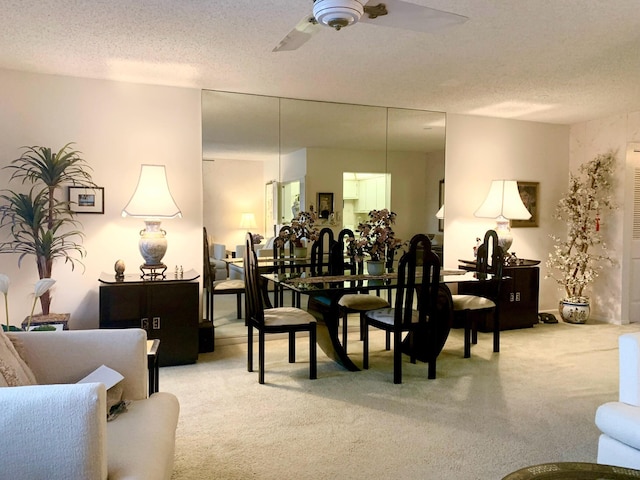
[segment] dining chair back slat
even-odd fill
[[[334,238],[334,233],[330,228],[326,227],[320,230],[317,240],[314,242],[311,248],[311,267],[310,267],[312,275],[316,276],[333,274],[331,266],[332,250],[336,242]]]

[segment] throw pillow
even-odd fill
[[[15,386],[36,385],[37,382],[33,373],[24,360],[20,356],[8,336],[0,328],[0,386]]]

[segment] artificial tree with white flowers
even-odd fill
[[[565,239],[552,234],[554,248],[545,265],[550,269],[546,277],[553,278],[564,290],[564,300],[575,302],[588,303],[588,298],[585,294],[585,288],[595,280],[604,263],[612,264],[613,260],[602,237],[602,221],[606,213],[614,209],[615,205],[611,198],[613,172],[616,160],[614,152],[610,151],[596,156],[591,160],[581,165],[577,176],[570,172],[569,190],[561,199],[556,209],[555,217],[567,224],[567,235]]]

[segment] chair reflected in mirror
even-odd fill
[[[218,295],[236,295],[237,320],[242,318],[242,296],[245,292],[245,284],[244,280],[232,279],[224,278],[226,279],[216,280],[215,268],[210,259],[210,247],[206,227],[203,227],[203,233],[204,237],[203,242],[204,251],[203,256],[203,267],[204,277],[203,282],[206,304],[204,309],[205,315],[205,320],[214,322],[215,318],[214,313],[214,298]]]

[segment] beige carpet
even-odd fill
[[[526,465],[555,461],[595,461],[598,432],[593,422],[597,405],[617,398],[617,337],[622,333],[640,330],[640,325],[620,326],[598,324],[572,325],[561,323],[553,325],[540,324],[530,329],[502,332],[502,353],[491,353],[491,335],[481,333],[470,359],[462,359],[462,332],[453,330],[438,361],[437,379],[428,381],[426,364],[411,365],[405,357],[402,386],[392,384],[392,353],[383,351],[383,335],[372,335],[371,366],[369,371],[347,372],[332,362],[319,350],[318,380],[308,380],[306,339],[299,340],[299,364],[287,364],[286,340],[271,340],[267,346],[266,386],[257,384],[257,373],[246,372],[246,343],[228,344],[209,354],[201,354],[197,365],[161,368],[159,389],[176,393],[182,406],[177,434],[174,480],[225,479],[498,479]],[[350,355],[361,366],[361,345],[355,333],[350,336]]]

